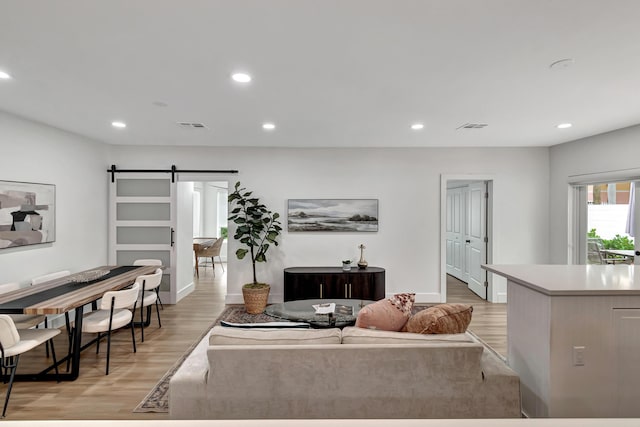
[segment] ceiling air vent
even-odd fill
[[[467,123],[462,125],[455,129],[480,129],[484,128],[488,126],[488,124],[476,123]]]
[[[191,122],[178,122],[177,124],[182,128],[189,128],[202,129],[206,129],[206,127],[205,125],[201,123]]]

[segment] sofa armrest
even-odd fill
[[[184,361],[177,371],[173,375],[169,384],[170,389],[169,398],[169,404],[170,418],[175,419],[185,419],[198,418],[198,412],[206,404],[207,396],[207,379],[209,368],[207,356],[207,350],[209,346],[209,335],[207,334]]]
[[[521,407],[520,384],[519,376],[499,357],[490,350],[485,347],[481,360],[483,379],[483,386],[484,390],[483,399],[485,399],[484,405],[490,407],[499,412],[502,411],[502,417],[521,417]],[[493,416],[497,418],[499,416],[494,413]]]

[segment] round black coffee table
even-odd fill
[[[306,300],[296,300],[273,304],[266,307],[264,313],[270,316],[278,318],[292,321],[309,323],[313,327],[320,328],[337,327],[341,328],[347,326],[353,325],[361,308],[376,301],[356,299],[310,299]],[[313,305],[326,304],[333,303],[336,305],[335,312],[331,314],[316,314]]]

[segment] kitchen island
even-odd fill
[[[530,417],[640,417],[640,298],[640,270],[631,265],[483,265],[484,269],[507,279],[507,330],[508,364],[520,375],[523,413]]]

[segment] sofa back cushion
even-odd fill
[[[324,329],[298,329],[286,328],[282,329],[268,328],[250,328],[246,329],[215,326],[212,330],[209,339],[210,345],[308,345],[341,344],[341,330],[336,328]]]
[[[367,329],[356,327],[345,327],[342,331],[342,344],[417,344],[440,343],[472,343],[476,341],[470,336],[464,333],[456,334],[438,334],[428,335],[416,333],[387,331]]]

